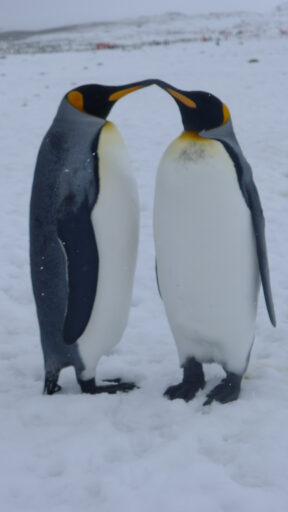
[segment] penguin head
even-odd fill
[[[201,91],[184,91],[176,88],[167,83],[160,80],[156,80],[155,83],[160,87],[168,92],[175,100],[179,108],[181,115],[184,128],[187,131],[194,131],[198,132],[210,130],[223,126],[230,118],[230,113],[227,106],[223,103],[215,96],[207,92]]]
[[[144,80],[141,81],[119,86],[107,86],[99,84],[92,84],[82,85],[70,91],[66,94],[65,98],[72,106],[81,111],[90,115],[105,119],[108,115],[114,104],[121,98],[128,94],[150,85],[155,82],[151,80]]]

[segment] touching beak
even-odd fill
[[[182,91],[174,88],[174,87],[167,83],[160,80],[155,80],[154,83],[167,92],[178,102],[179,102],[190,108],[194,108],[193,109],[197,108],[197,106],[195,102],[187,96],[185,95],[185,91]]]
[[[155,80],[151,79],[147,79],[142,81],[129,84],[125,86],[115,87],[115,91],[111,93],[108,99],[111,102],[115,102],[119,100],[121,98],[133,92],[146,87],[154,84]]]

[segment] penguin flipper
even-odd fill
[[[238,179],[239,185],[245,201],[251,213],[256,243],[256,248],[260,273],[263,289],[265,301],[269,317],[271,322],[274,327],[276,326],[276,319],[273,301],[270,279],[268,259],[265,237],[265,221],[259,196],[257,189],[253,180],[251,167],[245,158],[241,150],[233,131],[231,123],[228,123],[222,127],[222,135],[216,139],[224,145],[234,164]]]
[[[258,192],[252,179],[247,186],[245,183],[245,190],[247,198],[247,202],[251,213],[256,242],[256,247],[261,278],[265,300],[268,313],[271,322],[274,327],[276,326],[276,319],[273,301],[270,279],[269,270],[267,251],[265,237],[265,221],[262,209]]]
[[[97,286],[99,261],[96,241],[90,215],[90,211],[87,199],[78,205],[74,196],[70,193],[62,202],[57,213],[57,230],[59,239],[66,257],[67,265],[68,295],[66,312],[62,334],[64,343],[69,345],[75,343],[83,333],[89,321],[95,299]]]
[[[155,260],[155,270],[156,278],[157,286],[160,298],[162,299],[161,291],[160,289],[159,278],[158,273],[157,260]]]

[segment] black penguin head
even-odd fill
[[[77,109],[90,115],[105,119],[108,115],[114,104],[121,98],[137,90],[148,86],[155,82],[151,80],[145,80],[120,86],[107,86],[99,84],[89,84],[80,86],[68,92],[65,97],[70,104]]]
[[[230,114],[227,106],[216,97],[209,93],[201,91],[183,91],[172,86],[160,80],[156,80],[155,83],[169,93],[175,100],[179,108],[182,118],[183,126],[186,131],[194,131],[199,132],[214,129],[223,125],[230,119]]]

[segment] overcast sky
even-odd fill
[[[128,17],[134,17],[140,15],[158,14],[169,11],[192,13],[205,13],[213,11],[250,10],[266,11],[282,2],[277,0],[156,0],[0,0],[0,30],[29,29],[45,28],[78,23],[118,19]]]

